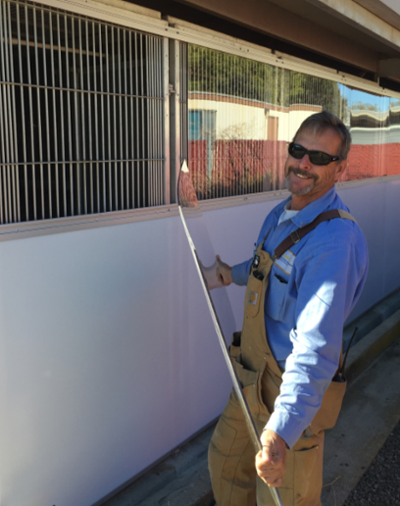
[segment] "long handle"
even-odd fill
[[[190,247],[200,279],[201,283],[219,342],[230,376],[242,410],[251,439],[257,452],[262,450],[262,444],[248,406],[226,345],[222,330],[211,296],[204,278],[199,259],[194,244],[187,226],[185,218],[180,205],[179,210],[182,222]],[[273,487],[269,487],[273,499],[276,506],[283,506],[277,489]]]

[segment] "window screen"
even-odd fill
[[[159,205],[164,203],[164,158],[163,137],[164,115],[162,39],[64,12],[43,8],[35,4],[0,0],[0,224],[107,212]]]

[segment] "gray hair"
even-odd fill
[[[331,113],[325,110],[314,114],[305,119],[300,126],[295,135],[293,141],[295,141],[300,132],[307,130],[319,134],[329,129],[330,129],[338,133],[341,138],[341,147],[337,155],[343,160],[347,159],[348,154],[351,146],[351,135],[347,128],[341,120]]]

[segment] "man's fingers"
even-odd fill
[[[280,478],[271,483],[266,483],[271,487],[280,487],[282,484],[282,478]]]
[[[224,284],[224,279],[221,270],[221,261],[219,256],[218,255],[216,256],[217,262],[216,273],[218,281]]]
[[[282,466],[278,458],[263,450],[258,453],[256,457],[256,466],[259,472],[264,473],[271,473],[279,471]]]
[[[280,487],[282,484],[282,478],[281,474],[274,469],[269,469],[271,470],[258,472],[259,477],[269,486],[272,487]]]
[[[227,264],[222,261],[221,260],[219,255],[216,255],[217,264],[216,271],[217,278],[224,286],[228,286],[232,282],[231,275],[231,267]]]
[[[286,449],[284,444],[282,445],[271,433],[262,435],[263,449],[256,454],[256,467],[259,477],[268,485],[272,487],[278,487],[282,485],[282,477],[285,471],[285,465]],[[268,437],[268,435],[272,435],[274,437]]]
[[[279,454],[268,446],[264,445],[263,448],[262,453],[264,457],[264,459],[266,459],[274,464],[278,463],[280,459],[280,458]]]
[[[216,274],[218,281],[224,284],[224,280],[223,276],[221,272],[221,263],[222,263],[219,255],[216,255],[217,264],[216,269]]]
[[[259,465],[264,467],[274,467],[280,464],[282,460],[282,456],[279,453],[279,452],[274,449],[269,445],[263,445],[262,451],[259,452]]]

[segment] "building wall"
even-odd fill
[[[1,504],[10,506],[54,504],[58,506],[89,506],[144,469],[219,415],[227,399],[230,384],[179,217],[175,213],[171,217],[0,242],[0,375],[0,404],[5,415],[0,418],[0,445],[3,456],[0,466]],[[366,234],[370,250],[371,266],[366,288],[352,316],[356,316],[399,286],[400,270],[398,229],[400,212],[398,196],[400,179],[393,179],[356,186],[349,182],[338,190]],[[255,202],[206,212],[204,216],[214,248],[228,263],[236,263],[250,256],[263,218],[280,201],[266,197]],[[243,288],[230,287],[228,291],[238,329],[241,323]]]
[[[3,99],[13,114],[3,115],[8,121],[9,134],[21,130],[18,139],[33,141],[30,150],[57,131],[61,142],[67,135],[86,150],[86,130],[80,138],[79,131],[85,124],[78,113],[87,110],[90,126],[108,128],[107,136],[92,135],[93,148],[110,148],[111,133],[115,146],[152,147],[154,152],[140,153],[140,160],[156,159],[160,166],[157,196],[148,181],[156,175],[143,163],[135,174],[143,178],[123,184],[124,195],[135,196],[127,206],[92,206],[86,217],[80,209],[62,214],[26,213],[27,228],[15,218],[4,217],[0,231],[0,404],[3,415],[0,420],[0,467],[0,503],[9,506],[89,506],[134,477],[218,416],[227,400],[230,383],[175,205],[158,218],[155,206],[169,202],[169,141],[169,133],[178,144],[187,131],[174,130],[169,122],[169,105],[179,124],[178,111],[185,94],[169,97],[169,65],[173,59],[178,75],[181,68],[174,55],[167,55],[168,37],[186,44],[207,42],[207,34],[190,32],[191,28],[176,29],[158,13],[151,20],[118,2],[86,3],[45,0],[55,10],[42,25],[46,28],[60,19],[68,25],[63,8],[74,8],[74,19],[82,15],[77,27],[88,27],[92,15],[98,20],[97,34],[112,24],[109,36],[121,41],[120,26],[129,25],[135,32],[124,34],[136,40],[141,58],[133,60],[142,80],[149,70],[141,63],[158,60],[159,66],[150,71],[153,86],[163,84],[165,88],[132,93],[132,106],[147,103],[147,125],[143,127],[144,110],[136,109],[129,120],[125,114],[125,128],[115,108],[112,123],[99,114],[91,116],[91,99],[78,103],[79,86],[64,85],[63,96],[73,99],[73,108],[65,106],[66,118],[71,110],[76,116],[67,120],[68,132],[61,129],[56,105],[46,109],[45,80],[33,92],[28,78],[16,89],[12,72],[5,76]],[[398,178],[341,186],[340,193],[367,235],[371,253],[371,275],[353,318],[398,287],[400,264],[398,252]],[[223,207],[222,201],[204,215],[215,250],[231,264],[250,256],[263,218],[285,194],[279,191],[256,196],[247,195],[245,205]],[[4,55],[14,54],[15,68],[24,68],[16,56],[19,50],[36,58],[31,63],[35,71],[44,66],[39,55],[46,55],[56,39],[49,38],[40,47],[27,36],[30,29],[42,33],[40,9],[28,15],[35,6],[19,5],[27,28],[20,41],[11,4],[3,1],[3,14],[18,36],[10,32],[2,40]],[[74,200],[73,176],[79,188],[83,160],[93,169],[92,156],[53,159],[48,152],[47,163],[37,149],[37,202],[48,197],[53,165],[73,164],[65,189]],[[67,49],[68,31],[58,31],[54,23],[51,37],[59,37],[54,45],[74,78],[82,77],[83,53],[89,69],[94,69],[101,52],[81,44],[79,52]],[[265,139],[265,107],[243,113],[236,125],[222,115],[220,132],[239,127]],[[308,112],[291,109],[287,121],[275,105],[267,114],[279,120],[277,140],[282,146]],[[11,186],[20,170],[13,156],[2,159],[4,193],[11,197],[3,209],[17,207]],[[287,63],[253,48],[242,52],[242,43],[222,38],[218,46],[247,58],[255,56],[270,65]],[[104,195],[114,197],[120,168],[118,160],[125,159],[123,150],[113,156],[95,158],[110,176],[110,163],[116,161],[112,178],[103,178],[103,189],[111,182]],[[241,328],[243,288],[230,287],[228,293],[234,312],[234,328]],[[375,56],[351,47],[349,59],[359,62],[366,58],[365,68],[375,68]],[[36,116],[30,111],[21,122],[21,112],[12,99],[15,95],[28,109],[40,101]],[[148,207],[155,218],[141,221],[137,207]],[[127,131],[146,135],[137,141],[126,138]],[[107,58],[120,62],[116,46]],[[47,123],[43,111],[55,113],[52,122]],[[334,56],[338,41],[328,36]],[[290,63],[300,72],[307,70],[304,64]],[[141,33],[142,29],[158,36],[156,41]],[[366,142],[367,156],[371,158],[374,147]],[[137,220],[130,222],[120,218],[123,212]],[[303,34],[316,35],[302,23]],[[203,139],[200,151],[203,158],[207,147]],[[223,107],[210,99],[209,108]],[[70,227],[64,225],[68,215],[74,224]],[[107,98],[101,86],[98,100]],[[25,171],[32,160],[24,156]],[[92,98],[92,83],[85,91]],[[182,154],[175,145],[175,160]],[[155,126],[159,133],[155,151]],[[178,91],[179,78],[175,76],[174,83]],[[276,155],[282,159],[283,151],[279,148]],[[18,49],[10,50],[18,38]],[[128,66],[117,64],[120,72]],[[71,73],[70,55],[75,66]],[[110,99],[116,105],[114,90]],[[16,142],[11,134],[5,140]],[[138,159],[137,151],[129,158]]]
[[[212,111],[216,113],[216,138],[226,140],[239,138],[246,140],[263,140],[268,139],[268,117],[277,118],[278,122],[278,135],[276,140],[283,140],[292,139],[297,130],[298,126],[311,114],[322,110],[320,106],[297,105],[294,107],[278,107],[273,104],[258,102],[253,102],[234,97],[227,97],[215,96],[215,100],[211,100],[206,98],[192,98],[193,94],[189,94],[188,107],[189,111],[195,110]]]

